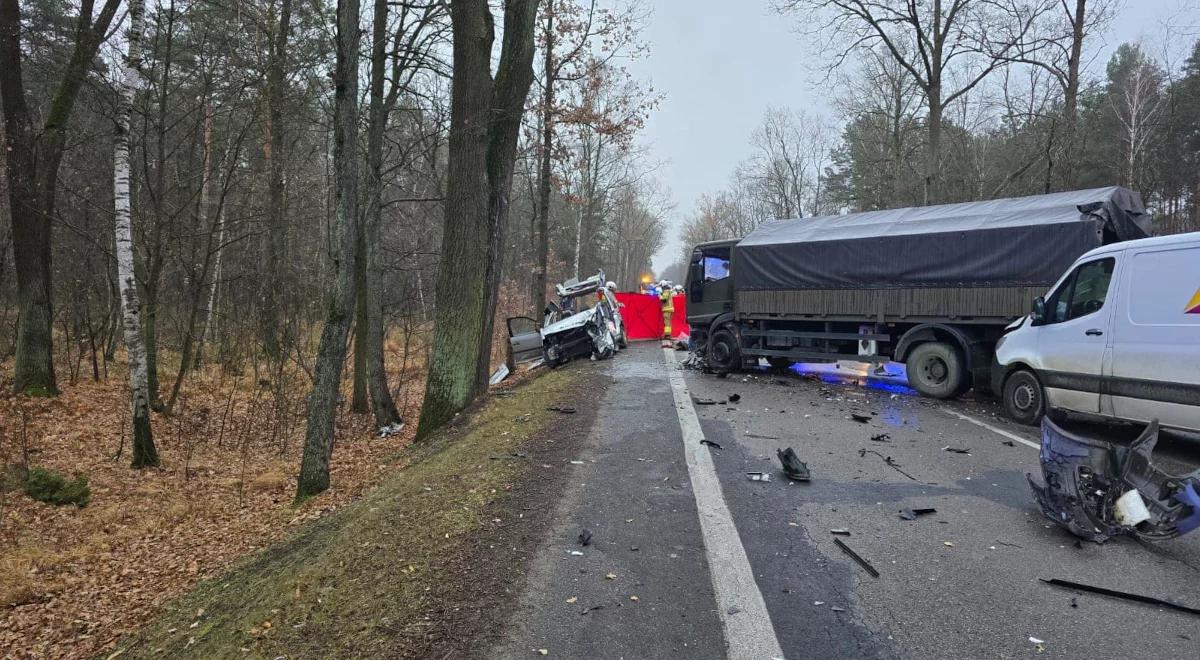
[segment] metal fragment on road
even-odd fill
[[[1111,597],[1121,599],[1164,607],[1200,616],[1200,609],[1177,603],[1156,597],[1130,593],[1056,578],[1051,579],[1039,578],[1043,583]]]
[[[839,538],[835,538],[834,543],[845,553],[849,556],[873,577],[877,578],[881,575],[872,565],[850,548]]]
[[[763,472],[748,472],[746,473],[750,481],[769,482],[770,480],[770,474]]]
[[[799,460],[793,448],[789,447],[785,450],[781,449],[777,450],[777,455],[781,463],[783,471],[787,477],[793,480],[807,482],[811,480],[811,475],[807,464]]]

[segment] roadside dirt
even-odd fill
[[[395,457],[405,466],[353,505],[304,527],[282,542],[250,558],[219,579],[205,582],[167,608],[163,615],[118,647],[124,657],[327,657],[462,657],[479,653],[499,636],[508,600],[514,596],[540,540],[549,527],[573,457],[595,419],[595,390],[610,383],[603,364],[580,361],[493,395],[446,430]],[[574,414],[548,410],[554,406],[574,408]]]

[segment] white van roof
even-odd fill
[[[1097,255],[1114,253],[1136,248],[1186,244],[1195,242],[1200,244],[1200,231],[1187,233],[1168,235],[1113,243],[1093,249],[1081,256],[1080,260]]]

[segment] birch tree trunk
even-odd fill
[[[335,203],[332,275],[334,283],[316,358],[313,389],[309,397],[308,422],[296,496],[297,502],[315,495],[329,488],[329,463],[333,448],[337,402],[342,371],[346,356],[346,343],[354,311],[356,246],[358,230],[358,66],[361,37],[358,24],[360,0],[337,0],[336,64],[334,82],[334,173]]]
[[[130,126],[134,96],[140,85],[141,43],[144,20],[144,0],[130,0],[129,11],[131,24],[128,39],[128,52],[123,70],[118,120],[116,131],[114,163],[115,248],[118,268],[118,283],[122,306],[124,336],[127,349],[133,422],[132,467],[137,468],[159,465],[159,458],[153,441],[150,414],[150,400],[145,342],[141,327],[140,308],[135,277],[130,187]]]

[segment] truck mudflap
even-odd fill
[[[1186,476],[1170,475],[1157,468],[1151,461],[1151,454],[1158,438],[1159,428],[1156,420],[1127,448],[1068,432],[1046,418],[1042,422],[1041,461],[1044,485],[1037,484],[1031,475],[1027,476],[1036,499],[1046,517],[1078,536],[1100,544],[1115,536],[1127,534],[1149,541],[1170,539],[1200,527],[1200,496],[1196,493],[1200,480],[1200,469]]]

